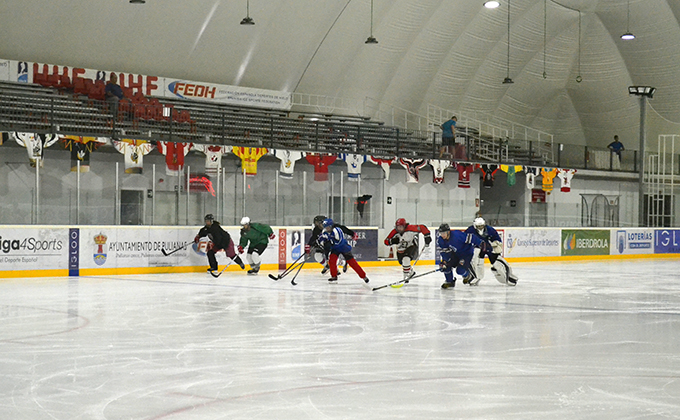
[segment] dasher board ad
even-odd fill
[[[18,226],[14,227],[0,227],[0,271],[66,269],[68,268],[68,228],[64,227],[56,228],[45,228],[26,226]]]
[[[563,229],[561,237],[562,241],[562,256],[588,255],[610,255],[610,230],[575,230]]]
[[[504,238],[504,257],[508,258],[531,257],[556,257],[561,255],[561,238],[559,229],[520,229],[506,228]]]
[[[87,227],[80,229],[80,268],[107,268],[193,266],[204,264],[207,259],[194,249],[193,239],[199,229],[153,228],[141,228],[105,227],[93,228]],[[180,247],[188,242],[190,244],[169,256],[163,255],[162,250],[171,251]]]
[[[626,229],[612,229],[610,241],[611,245],[611,255],[642,254],[650,254],[654,253],[654,229],[644,229],[628,228]]]

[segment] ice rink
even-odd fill
[[[351,270],[330,285],[318,270],[303,270],[294,288],[287,277],[275,283],[262,271],[258,277],[230,271],[216,279],[206,274],[182,274],[0,280],[2,301],[0,339],[0,419],[169,419],[657,419],[680,418],[680,259],[511,264],[520,279],[517,288],[499,284],[487,269],[486,277],[476,288],[459,284],[455,289],[440,290],[443,277],[439,272],[416,280],[398,289],[367,290]],[[400,267],[367,269],[373,287],[399,280]],[[435,268],[423,265],[420,272]]]

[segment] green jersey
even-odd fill
[[[250,241],[250,246],[254,247],[262,244],[267,245],[268,243],[268,238],[273,232],[272,228],[268,225],[257,223],[250,223],[250,228],[247,230],[241,228],[241,235],[239,245],[245,248]]]

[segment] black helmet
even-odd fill
[[[438,231],[441,232],[448,232],[450,231],[450,227],[447,223],[443,223],[439,226]]]
[[[326,216],[320,215],[318,215],[314,217],[313,222],[314,224],[321,223],[326,219]]]
[[[204,218],[205,221],[214,221],[214,217],[213,214],[207,214]]]

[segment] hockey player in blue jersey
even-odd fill
[[[340,227],[334,226],[333,219],[327,218],[322,222],[323,231],[318,238],[318,242],[324,247],[329,246],[330,250],[329,263],[331,274],[330,282],[337,282],[338,269],[337,262],[339,254],[344,256],[345,260],[366,284],[370,282],[364,271],[359,265],[351,253],[352,247],[347,241],[343,232]]]
[[[513,273],[509,265],[500,255],[503,250],[501,237],[496,230],[492,226],[488,226],[482,217],[478,217],[473,221],[473,225],[466,229],[465,233],[474,235],[486,243],[486,252],[479,251],[475,253],[471,264],[475,271],[477,279],[468,284],[475,285],[484,277],[484,259],[488,258],[491,264],[491,270],[499,282],[512,286],[516,285],[518,279]]]
[[[437,242],[441,256],[440,269],[444,273],[446,281],[440,286],[444,289],[453,288],[456,280],[453,273],[454,267],[457,274],[463,278],[463,282],[467,284],[477,278],[471,264],[475,247],[480,248],[480,252],[486,252],[486,243],[474,235],[464,233],[458,230],[451,230],[448,224],[444,223],[438,229],[440,235]]]

